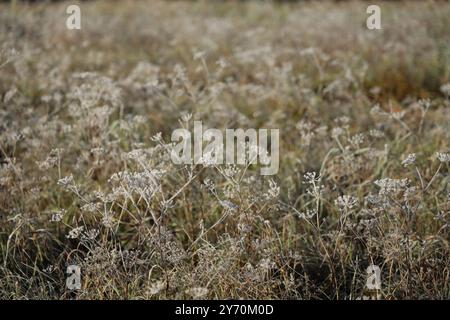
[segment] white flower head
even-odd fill
[[[63,218],[66,212],[65,208],[64,210],[63,208],[62,210],[54,212],[51,217],[51,222],[58,222],[62,221]]]
[[[376,138],[380,138],[384,137],[385,133],[377,129],[373,129],[369,131],[369,135],[372,137]]]
[[[341,209],[351,209],[357,206],[358,204],[358,199],[352,196],[346,195],[342,195],[344,196],[340,196],[335,200],[335,204]]]
[[[436,155],[438,159],[441,163],[446,163],[450,162],[450,153],[438,152],[437,151]]]
[[[304,174],[304,178],[306,182],[306,183],[313,184],[316,182],[317,182],[321,179],[320,178],[316,173],[317,172],[306,172],[308,173]]]
[[[63,216],[59,213],[54,213],[53,215],[52,213],[51,221],[54,222],[60,222],[63,218]]]
[[[336,127],[332,129],[332,133],[331,134],[332,138],[337,138],[344,133],[344,130],[340,127]]]
[[[90,229],[92,230],[87,230],[83,236],[82,237],[83,240],[95,240],[95,239],[99,234],[99,230],[97,229]]]
[[[60,185],[64,187],[66,187],[73,184],[74,182],[73,176],[71,175],[69,176],[67,176],[58,180],[58,185]]]
[[[410,165],[415,163],[416,159],[416,155],[415,153],[411,153],[413,154],[409,154],[402,162],[402,164],[405,168],[406,167]]]
[[[215,158],[213,154],[213,150],[204,153],[200,159],[199,162],[205,166],[206,167],[212,167],[217,164],[217,160]]]
[[[200,59],[204,59],[206,54],[204,51],[197,51],[199,52],[195,52],[193,56],[193,59],[196,60]]]
[[[181,120],[184,122],[188,122],[192,117],[192,113],[186,112],[182,112],[181,116]]]
[[[220,66],[219,67],[223,68],[227,67],[228,63],[227,62],[224,58],[220,58],[217,62],[216,60],[216,64]]]
[[[108,214],[104,214],[102,218],[101,223],[102,223],[104,227],[108,228],[112,228],[114,225],[114,221],[112,217],[112,215]]]
[[[155,142],[160,142],[162,139],[162,134],[163,133],[159,132],[157,133],[153,136],[152,136],[151,140]]]
[[[81,234],[84,228],[82,225],[81,227],[79,227],[72,229],[66,237],[70,239],[74,239],[78,238]]]
[[[272,199],[277,198],[280,193],[280,188],[277,184],[273,179],[270,179],[269,182],[269,189],[267,193],[267,197],[268,199]]]
[[[314,210],[307,209],[306,212],[297,212],[298,217],[305,220],[310,219],[315,216],[317,215],[317,210],[313,209]]]
[[[377,180],[374,183],[379,187],[380,187],[379,195],[386,195],[393,192],[397,192],[406,188],[410,182],[408,178],[402,179],[398,179],[385,178]]]
[[[445,83],[447,84],[443,84],[440,88],[441,92],[447,96],[448,97],[450,97],[450,83]]]

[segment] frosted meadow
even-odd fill
[[[446,2],[377,2],[381,10],[381,30],[375,21],[366,27],[369,3],[363,2],[191,2],[157,1],[81,2],[81,29],[69,29],[66,24],[68,3],[0,3],[0,299],[366,299],[449,299],[450,151],[450,4]],[[232,159],[226,161],[226,148],[207,148],[212,136],[226,143],[227,129],[241,130]],[[195,142],[195,126],[201,123],[203,144]],[[185,161],[172,161],[183,150],[192,156]],[[275,169],[271,175],[262,174],[263,169]],[[266,132],[265,146],[258,140]],[[211,157],[223,155],[222,162]],[[251,154],[263,157],[257,162]]]

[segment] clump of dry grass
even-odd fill
[[[357,299],[364,293],[367,266],[374,263],[382,268],[382,297],[388,299],[420,298],[449,299],[449,240],[450,192],[449,188],[450,92],[449,34],[450,6],[446,3],[383,3],[383,31],[365,30],[365,3],[309,3],[305,4],[174,2],[122,2],[111,5],[107,2],[90,2],[82,4],[82,31],[65,30],[64,4],[0,6],[0,254],[0,298],[160,299],[185,298],[294,298]],[[262,177],[256,167],[224,166],[175,166],[170,160],[170,132],[180,126],[191,129],[194,118],[213,128],[281,128],[280,172],[275,177]],[[65,289],[66,267],[74,262],[82,267],[82,289],[73,294]]]

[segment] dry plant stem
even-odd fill
[[[427,191],[432,184],[435,179],[440,171],[442,167],[442,163],[440,163],[438,168],[433,176],[427,185],[424,190],[424,192]]]

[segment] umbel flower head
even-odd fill
[[[438,152],[437,151],[436,155],[438,159],[441,163],[446,163],[450,162],[450,153]]]
[[[348,195],[342,195],[344,196],[340,196],[335,200],[335,204],[341,209],[352,209],[357,206],[358,202],[358,199],[352,196]]]
[[[405,168],[406,167],[410,165],[415,163],[416,159],[416,155],[415,153],[411,153],[413,154],[409,154],[402,162],[402,164]]]

